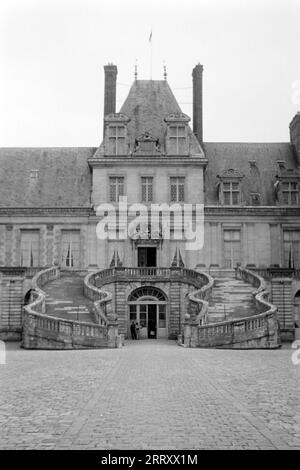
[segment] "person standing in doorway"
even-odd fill
[[[134,321],[133,320],[130,327],[131,333],[131,335],[133,340],[136,339],[136,326]]]
[[[139,324],[137,321],[135,325],[136,333],[136,338],[138,341],[139,337],[139,335],[140,329]]]

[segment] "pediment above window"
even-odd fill
[[[156,136],[152,135],[149,131],[145,131],[145,132],[136,138],[134,146],[134,155],[161,155],[160,145],[159,140]]]
[[[239,170],[230,168],[232,169],[226,169],[221,171],[219,175],[216,176],[221,180],[226,179],[234,179],[241,180],[245,177],[244,176]]]
[[[104,121],[105,123],[116,122],[121,122],[128,123],[130,120],[130,118],[124,114],[122,113],[112,113],[105,116]]]
[[[286,180],[291,180],[289,181],[296,180],[300,180],[300,171],[297,169],[295,169],[281,168],[281,172],[276,175],[277,180],[281,181]]]
[[[167,115],[164,120],[168,123],[169,122],[183,122],[188,123],[190,120],[189,116],[183,113],[172,113],[168,115]]]

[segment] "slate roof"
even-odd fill
[[[0,207],[71,207],[90,207],[91,175],[87,161],[95,152],[96,148],[0,148]],[[33,170],[38,170],[36,179],[34,174]]]
[[[148,132],[159,139],[162,151],[164,152],[164,141],[167,124],[163,121],[165,117],[170,114],[174,114],[183,113],[167,81],[165,80],[137,80],[133,82],[128,95],[119,112],[129,117],[130,121],[127,128],[130,141],[132,147],[135,140],[137,138],[145,132]],[[189,127],[190,143],[190,150],[192,154],[202,154],[201,148],[191,129]],[[104,155],[104,147],[102,143],[94,157],[100,157]]]
[[[273,186],[276,180],[276,175],[280,173],[278,161],[284,161],[286,168],[297,169],[297,163],[296,158],[292,146],[288,143],[204,143],[203,146],[206,158],[208,159],[208,164],[206,169],[205,184],[206,189],[205,200],[207,205],[218,205],[217,184],[219,180],[217,177],[222,171],[232,168],[237,170],[245,176],[241,182],[241,186],[244,203],[251,205],[251,192],[256,192],[261,194],[261,205],[275,205]],[[255,161],[255,164],[250,165],[250,161]]]

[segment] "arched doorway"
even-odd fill
[[[127,326],[128,337],[131,338],[130,325],[134,322],[138,324],[139,328],[139,337],[142,339],[154,339],[167,337],[168,333],[167,323],[168,311],[167,313],[168,303],[166,294],[159,288],[152,286],[143,286],[132,291],[128,298],[128,328]]]

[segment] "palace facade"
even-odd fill
[[[241,266],[263,269],[270,267],[300,269],[300,113],[296,114],[290,124],[290,142],[278,143],[216,143],[203,141],[202,119],[202,88],[203,68],[199,63],[193,70],[193,129],[189,126],[190,119],[181,109],[166,80],[135,80],[120,110],[116,111],[117,66],[109,64],[104,67],[105,74],[103,140],[98,148],[0,148],[0,266],[32,268],[59,265],[63,270],[88,271],[116,266],[139,267],[152,267],[175,266],[206,270],[215,269],[231,269]],[[204,244],[201,250],[185,250],[186,240],[180,240],[175,233],[179,230],[171,216],[171,235],[169,240],[162,238],[159,225],[156,236],[146,237],[138,229],[133,237],[99,240],[96,232],[99,216],[97,209],[103,202],[117,207],[121,196],[127,196],[128,205],[140,203],[148,207],[152,204],[204,204]],[[294,286],[293,299],[299,287]],[[151,223],[146,230],[151,231]]]

